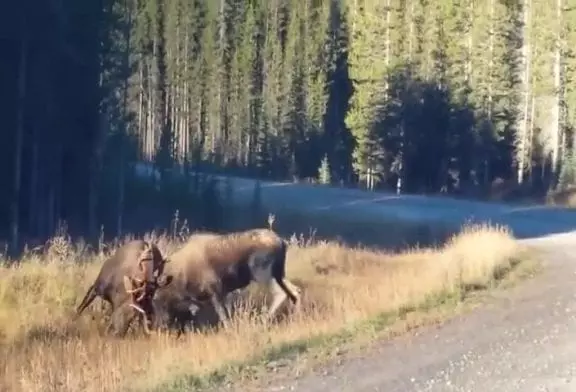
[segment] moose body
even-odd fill
[[[268,314],[271,319],[287,298],[294,304],[298,303],[299,296],[298,289],[285,278],[285,267],[287,248],[287,243],[273,231],[269,229],[255,229],[222,235],[211,233],[200,233],[192,235],[182,247],[168,257],[165,267],[165,274],[173,278],[171,286],[157,291],[157,298],[162,299],[159,304],[170,302],[170,298],[179,298],[190,306],[200,303],[210,302],[223,324],[226,325],[230,315],[224,303],[227,294],[246,287],[252,282],[268,284],[274,296]]]
[[[180,336],[185,330],[187,325],[197,324],[197,315],[199,308],[194,299],[187,296],[183,290],[176,290],[172,286],[170,290],[166,289],[158,291],[153,301],[156,318],[158,325],[168,329],[177,331],[177,336]]]
[[[149,324],[154,324],[154,313],[152,300],[157,289],[170,283],[171,278],[162,275],[165,262],[159,249],[154,245],[142,240],[133,240],[126,243],[104,262],[97,277],[86,293],[76,311],[76,319],[91,304],[96,297],[100,297],[111,305],[112,320],[108,328],[121,329],[120,335],[124,335],[135,317],[140,315],[145,332],[149,333]],[[127,305],[131,308],[127,323],[123,321],[122,326],[118,327],[118,318],[126,315],[126,309],[121,309],[121,305]]]

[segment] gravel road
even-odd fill
[[[576,391],[576,306],[575,293],[576,233],[568,233],[524,241],[541,250],[545,256],[545,270],[535,278],[525,282],[501,295],[490,305],[454,319],[440,326],[424,328],[415,334],[377,343],[363,352],[323,367],[316,372],[299,379],[271,381],[263,391],[298,391],[307,392],[350,391],[423,392],[458,391],[483,392],[493,390],[501,392]]]

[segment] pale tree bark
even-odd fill
[[[489,26],[488,30],[489,35],[488,40],[488,59],[487,82],[487,93],[485,110],[487,118],[492,122],[493,108],[493,84],[494,56],[495,26],[495,0],[489,0]],[[484,177],[483,181],[486,186],[490,182],[489,163],[489,157],[485,155],[482,163],[484,168]]]
[[[184,77],[182,99],[184,107],[180,125],[183,136],[184,154],[184,161],[186,165],[189,161],[190,155],[190,135],[191,113],[190,90],[189,60],[189,31],[187,27],[186,34],[186,43],[184,51]]]
[[[226,37],[227,31],[225,14],[226,0],[220,0],[220,9],[219,13],[220,19],[219,32],[220,68],[216,71],[219,75],[218,79],[217,103],[218,103],[217,109],[218,113],[216,116],[216,133],[213,138],[217,139],[216,146],[220,146],[224,149],[220,149],[219,153],[224,155],[225,159],[227,153],[226,148],[228,144],[228,136],[225,121],[226,112],[225,81],[226,78],[224,69],[226,65],[225,63],[226,53],[225,55]]]
[[[131,37],[132,21],[132,4],[131,0],[125,0],[124,3],[125,10],[128,20],[126,28],[124,32],[124,38],[126,42],[126,48],[123,59],[124,77],[122,91],[122,120],[124,128],[124,132],[121,136],[119,146],[119,159],[120,163],[118,169],[118,189],[117,212],[117,235],[122,236],[123,227],[125,188],[125,169],[126,159],[125,144],[128,134],[128,123],[127,119],[128,105],[129,72],[130,66]]]
[[[466,47],[465,75],[465,80],[469,83],[471,82],[472,68],[472,53],[474,41],[473,40],[473,32],[474,10],[474,0],[470,0],[468,4],[467,30]],[[490,1],[493,2],[493,0]]]
[[[409,19],[408,46],[408,61],[411,62],[412,60],[414,48],[415,32],[414,19],[414,5],[415,1],[408,1],[409,6],[408,21]]]
[[[138,129],[140,152],[142,158],[146,159],[145,145],[146,141],[146,132],[144,120],[144,85],[143,66],[142,57],[141,55],[138,64],[139,69],[138,90],[138,110],[137,114],[138,122]]]
[[[148,121],[147,130],[147,157],[150,162],[153,159],[155,150],[155,113],[154,109],[155,105],[155,98],[153,85],[152,72],[152,61],[149,61],[147,65],[148,71],[147,77],[148,91],[147,117]]]
[[[400,125],[400,143],[398,157],[399,162],[396,185],[396,192],[398,195],[402,193],[406,170],[405,169],[405,156],[404,152],[405,148],[405,121],[403,116]],[[415,36],[414,15],[414,1],[408,1],[408,10],[407,15],[408,21],[408,50],[407,59],[409,64],[411,64],[413,57]]]
[[[399,161],[396,185],[396,193],[401,195],[403,187],[405,172],[404,151],[405,139],[405,128],[404,119],[402,119],[400,126],[400,140],[399,155],[398,159]],[[406,3],[408,8],[406,14],[406,18],[408,22],[408,47],[407,60],[409,64],[412,62],[414,49],[415,33],[415,29],[414,22],[415,18],[414,13],[414,1],[409,1]]]
[[[11,252],[17,252],[19,243],[20,217],[21,178],[22,166],[22,156],[24,125],[24,118],[26,99],[27,73],[28,51],[28,46],[27,27],[24,18],[22,22],[21,41],[19,67],[17,117],[16,138],[14,148],[14,170],[13,197],[11,209],[12,216],[11,223]]]
[[[198,105],[198,112],[197,117],[198,115],[197,130],[197,140],[198,146],[197,155],[194,160],[200,161],[204,152],[204,148],[206,139],[206,125],[205,127],[206,120],[205,111],[204,91],[199,92],[201,93]]]
[[[495,0],[489,0],[489,51],[488,55],[489,59],[488,64],[488,82],[487,105],[486,111],[489,119],[492,120],[493,98],[493,80],[494,58],[494,44],[495,6]]]
[[[555,178],[559,167],[559,159],[560,141],[562,140],[561,111],[562,99],[563,101],[561,83],[563,38],[562,37],[562,14],[563,0],[556,0],[556,22],[558,27],[557,29],[553,73],[554,71],[554,96],[555,100],[552,112],[551,141],[552,146],[551,157],[551,168]]]
[[[386,25],[385,48],[385,63],[388,70],[390,65],[391,51],[391,0],[385,0]],[[385,98],[387,101],[388,97],[389,89],[388,80],[386,80],[385,87]]]
[[[389,69],[391,53],[391,0],[385,0],[384,10],[385,14],[385,29],[384,62],[387,71]],[[367,188],[372,191],[376,187],[378,173],[374,166],[376,166],[376,162],[372,162],[374,159],[369,159],[369,166],[367,172]],[[384,101],[387,101],[389,96],[389,85],[387,75],[385,79],[383,95]],[[397,193],[401,193],[401,180],[397,179]]]
[[[528,173],[530,182],[534,180],[533,175],[532,159],[534,155],[533,150],[535,141],[534,128],[534,123],[536,107],[535,103],[536,101],[535,97],[531,93],[529,100],[530,113],[527,128],[528,135],[527,138],[526,156],[529,160],[526,165],[526,172]],[[534,77],[532,77],[532,85],[534,82]]]
[[[186,85],[184,80],[185,68],[183,65],[186,62],[182,60],[182,53],[184,49],[184,55],[186,56],[188,41],[187,28],[185,31],[182,38],[182,30],[178,24],[176,35],[177,33],[178,41],[176,64],[177,75],[176,94],[176,106],[174,124],[177,133],[178,147],[178,155],[179,163],[182,164],[185,162],[187,148],[186,141],[186,137],[184,125],[184,119],[186,108],[186,103],[184,98],[185,94]],[[182,50],[180,43],[184,41],[184,48]]]
[[[172,119],[172,131],[174,136],[173,140],[174,156],[176,162],[179,162],[179,142],[177,110],[178,110],[177,103],[177,90],[178,80],[177,76],[178,70],[177,71],[178,63],[177,65],[178,54],[176,49],[167,44],[168,48],[167,49],[166,63],[173,65],[176,61],[176,67],[173,66],[167,78],[168,81],[166,87],[167,93],[165,117]],[[178,41],[180,37],[176,36],[176,43],[172,44],[178,47]]]
[[[521,55],[522,67],[520,76],[522,85],[523,95],[520,120],[518,127],[517,142],[517,181],[520,185],[524,180],[524,176],[527,164],[527,155],[528,143],[532,143],[528,138],[529,105],[530,101],[530,71],[531,55],[529,33],[530,35],[531,11],[531,0],[524,0],[523,13],[523,22],[522,33],[523,43],[521,51]]]
[[[179,126],[180,130],[183,155],[183,161],[185,164],[188,160],[189,147],[188,138],[188,133],[187,124],[189,120],[189,111],[188,90],[189,86],[188,81],[188,71],[189,63],[188,65],[189,39],[189,28],[186,26],[185,38],[185,42],[183,54],[183,67],[181,71],[183,80],[182,82],[181,101],[182,109],[180,117],[180,124]]]
[[[172,114],[174,133],[176,159],[178,163],[183,163],[183,137],[180,126],[181,122],[180,118],[182,112],[181,89],[181,64],[180,57],[181,59],[180,43],[182,42],[182,38],[180,35],[180,26],[178,25],[176,29],[176,39],[177,39],[175,55],[175,66],[172,91],[173,96],[172,103]]]

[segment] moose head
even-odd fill
[[[123,278],[124,287],[130,298],[129,306],[141,315],[144,331],[150,335],[150,326],[154,325],[155,314],[153,303],[153,299],[156,292],[159,288],[169,285],[172,281],[172,276],[162,275],[164,260],[161,261],[161,266],[155,269],[154,256],[151,246],[147,246],[145,250],[140,255],[138,263],[141,274],[140,276],[129,276],[125,275]]]

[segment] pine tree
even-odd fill
[[[386,81],[387,67],[385,46],[380,38],[387,27],[386,20],[386,13],[381,3],[375,0],[367,0],[362,7],[355,5],[349,5],[347,10],[348,24],[351,28],[351,38],[349,53],[350,75],[353,81],[355,92],[351,99],[349,112],[346,117],[346,124],[350,129],[355,139],[356,145],[353,154],[353,165],[360,181],[364,183],[368,189],[373,189],[377,183],[381,181],[383,177],[385,153],[379,131],[375,125],[379,120],[379,111],[386,99]]]
[[[326,155],[325,155],[322,160],[319,168],[318,175],[318,179],[321,184],[330,184],[331,182],[331,172],[329,164],[328,156]]]

